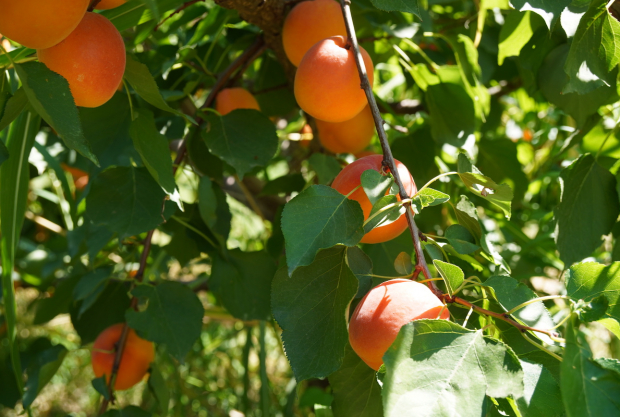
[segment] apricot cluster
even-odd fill
[[[125,47],[121,35],[111,22],[102,15],[86,11],[91,0],[0,0],[0,32],[6,37],[27,47],[36,49],[39,60],[53,71],[61,75],[67,80],[76,105],[84,107],[97,107],[105,103],[113,96],[121,82],[125,68]],[[97,7],[105,9],[122,5],[126,0],[102,0]]]
[[[124,350],[120,362],[114,386],[114,390],[125,390],[130,388],[140,382],[147,373],[154,358],[155,353],[153,343],[140,338],[133,329],[129,329]],[[94,373],[97,378],[105,376],[108,383],[111,377],[118,344],[122,334],[124,324],[119,323],[105,329],[97,338],[94,343],[91,354],[91,362]]]
[[[370,111],[367,107],[367,99],[361,86],[353,50],[348,42],[343,16],[339,4],[332,0],[313,0],[303,2],[294,7],[286,18],[282,33],[284,50],[292,64],[298,67],[294,84],[294,93],[299,106],[307,113],[316,119],[320,142],[325,148],[334,153],[357,153],[366,148],[370,142],[374,133],[374,120]],[[371,58],[365,50],[359,47],[372,86],[374,69]]]

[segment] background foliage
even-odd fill
[[[117,416],[233,416],[236,410],[252,416],[404,416],[413,404],[426,409],[414,415],[620,416],[620,305],[620,228],[618,42],[620,5],[608,1],[434,0],[354,0],[351,5],[358,38],[375,63],[375,92],[395,157],[408,167],[419,188],[441,173],[459,172],[439,180],[414,200],[417,224],[426,236],[422,245],[434,276],[444,278],[441,288],[495,312],[506,312],[539,296],[565,295],[526,306],[512,315],[520,324],[542,329],[557,327],[562,339],[530,333],[526,341],[519,330],[499,320],[450,305],[452,323],[422,321],[406,325],[385,358],[386,372],[377,374],[363,364],[348,345],[345,314],[379,279],[410,274],[413,247],[409,233],[382,244],[356,246],[364,231],[358,207],[327,186],[352,156],[328,154],[316,138],[308,145],[298,139],[306,119],[291,93],[294,70],[283,54],[279,35],[284,17],[295,2],[279,0],[260,3],[238,0],[184,2],[180,0],[131,0],[119,8],[103,12],[121,32],[129,55],[122,89],[107,104],[95,109],[77,108],[69,99],[67,82],[36,61],[34,51],[1,41],[8,54],[0,55],[0,211],[3,277],[0,329],[0,416],[15,416],[26,406],[38,416],[93,415],[101,398],[90,370],[89,345],[105,327],[125,320],[144,337],[158,344],[150,379],[117,396]],[[240,54],[255,47],[257,38],[264,38],[268,48],[228,82],[253,91],[263,111],[239,110],[223,117],[202,107],[221,74]],[[145,239],[155,229],[143,284],[132,285]],[[173,158],[186,137],[188,157],[173,176]],[[308,203],[319,221],[336,214],[331,223],[309,225],[301,207]],[[140,301],[138,312],[130,309],[130,294]],[[463,289],[474,276],[480,284]],[[376,137],[370,150],[381,152]]]

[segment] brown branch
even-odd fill
[[[253,45],[247,50],[242,53],[218,78],[205,102],[201,108],[206,108],[212,105],[218,92],[223,88],[230,77],[234,74],[236,70],[243,67],[248,60],[253,60],[259,55],[258,51],[265,51],[265,46],[262,37],[259,37]],[[125,322],[120,338],[115,347],[116,351],[111,374],[107,387],[109,394],[109,399],[104,399],[100,407],[98,415],[102,415],[107,409],[110,403],[114,401],[114,392],[113,388],[121,361],[126,345],[127,335],[129,331],[129,326]],[[138,283],[142,282],[146,268],[149,254],[152,246],[152,240],[155,228],[147,233],[142,251],[139,268],[136,274],[133,287],[137,281]],[[190,132],[182,141],[173,165],[173,173],[175,173],[183,161],[186,155],[186,140],[194,132]],[[131,307],[135,310],[138,304],[138,299],[133,297],[131,301]],[[198,127],[202,124],[203,120],[199,117],[197,120]]]
[[[92,12],[97,5],[102,0],[91,0],[90,4],[89,2],[88,11],[91,12]]]
[[[452,297],[446,294],[445,294],[442,299],[447,303],[456,303],[467,307],[478,313],[493,317],[503,321],[513,326],[523,333],[530,331],[545,334],[553,338],[557,338],[558,334],[551,330],[547,330],[539,329],[524,325],[511,318],[510,314],[504,313],[499,313],[482,308],[467,301],[459,297]]]
[[[399,193],[402,200],[410,199],[411,196],[407,195],[396,166],[383,125],[383,120],[377,105],[367,74],[357,41],[350,8],[350,0],[341,0],[341,6],[350,43],[353,48],[355,59],[361,82],[361,86],[364,90],[374,119],[384,156],[384,162],[390,170],[399,189]],[[417,264],[421,269],[426,279],[432,278],[431,274],[425,259],[419,236],[419,230],[414,220],[410,202],[404,205],[406,208],[406,216],[413,241],[417,260]],[[428,281],[427,285],[436,296],[441,299],[442,294],[433,281]]]

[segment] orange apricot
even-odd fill
[[[328,122],[316,119],[316,123],[321,143],[326,149],[334,153],[356,153],[361,151],[368,146],[375,132],[375,126],[373,117],[368,104],[360,113],[351,119],[343,122],[335,123]]]
[[[349,325],[349,340],[353,349],[364,362],[377,371],[383,362],[383,356],[396,338],[401,327],[414,320],[423,319],[449,319],[449,311],[426,285],[414,281],[403,279],[395,279],[382,283],[374,288],[360,301],[351,317]]]
[[[356,159],[360,159],[364,157],[372,155],[376,155],[377,153],[372,150],[364,150],[362,151],[354,154],[354,155]]]
[[[221,115],[225,115],[236,109],[251,109],[260,110],[258,102],[250,92],[243,88],[227,88],[220,91],[217,95],[215,101],[215,105],[216,109]]]
[[[129,388],[141,381],[149,369],[155,355],[154,347],[153,343],[140,338],[132,328],[128,333],[125,348],[120,363],[114,388],[116,390],[124,390]],[[111,375],[116,351],[116,345],[121,336],[124,324],[120,323],[111,326],[104,330],[97,338],[94,343],[91,355],[92,361],[92,367],[96,377],[100,377],[105,375],[108,382]]]
[[[336,35],[347,36],[346,29],[340,5],[336,2],[332,0],[314,0],[312,1],[304,1],[295,6],[286,17],[282,31],[282,38],[284,50],[288,58],[294,66],[298,66],[306,52],[315,44],[322,40]]]
[[[127,2],[125,1],[127,0],[101,0],[95,7],[96,9],[101,10],[105,10],[115,8],[120,6]]]
[[[347,48],[346,38],[342,36],[334,36],[318,42],[308,50],[300,63],[295,76],[294,87],[295,97],[300,107],[309,114],[317,119],[329,122],[343,122],[352,118],[362,111],[367,104],[367,99],[364,91],[360,85],[360,80],[352,48]],[[370,57],[364,49],[360,47],[361,52],[366,68],[371,86],[373,82],[373,65]]]
[[[305,124],[300,131],[300,136],[299,145],[304,148],[308,148],[310,145],[314,136],[312,128],[309,124]]]
[[[381,155],[371,155],[358,159],[344,168],[336,177],[332,183],[332,187],[343,195],[347,195],[361,183],[361,176],[364,171],[372,169],[381,173],[383,156]],[[373,229],[369,232],[361,239],[361,243],[382,243],[393,239],[402,233],[409,226],[404,213],[396,220],[389,223],[384,223]],[[396,160],[396,166],[407,195],[411,196],[418,192],[414,181],[405,165]],[[372,209],[372,205],[364,190],[360,187],[348,197],[358,202],[363,210],[364,218],[367,220]]]
[[[102,15],[90,12],[85,14],[84,18],[73,32],[65,39],[57,45],[50,48],[37,50],[37,54],[40,60],[50,69],[66,78],[77,106],[88,107],[97,107],[107,102],[116,92],[124,73],[126,61],[124,42],[119,32],[109,20]]]
[[[90,0],[0,0],[0,32],[8,38],[27,47],[35,49],[48,48],[57,44],[67,37],[78,25],[85,14]]]

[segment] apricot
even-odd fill
[[[155,355],[154,347],[153,343],[140,338],[132,328],[128,333],[125,348],[120,363],[114,387],[115,390],[126,390],[141,381],[149,369]],[[120,323],[111,326],[104,330],[97,338],[94,343],[91,355],[92,361],[92,367],[96,377],[106,376],[106,381],[109,382],[116,352],[116,345],[121,336],[124,324]]]
[[[347,48],[346,38],[342,36],[334,36],[320,41],[310,48],[301,61],[295,75],[294,88],[295,97],[300,107],[309,114],[317,119],[329,122],[343,122],[352,118],[362,111],[367,104],[367,99],[361,84],[352,48]],[[369,80],[372,87],[374,70],[371,58],[365,50],[360,47],[361,52],[366,68]]]
[[[381,173],[383,156],[381,155],[371,155],[356,160],[347,166],[337,175],[332,184],[332,188],[344,195],[347,195],[361,183],[361,176],[364,171],[372,169]],[[369,232],[361,239],[361,243],[382,243],[393,239],[402,233],[409,226],[404,213],[396,220],[389,223],[384,223],[376,227]],[[414,181],[405,165],[396,160],[396,166],[407,195],[411,196],[417,192],[417,189]],[[360,205],[363,211],[365,219],[367,220],[372,209],[372,205],[364,190],[360,187],[348,197],[351,199],[357,201]]]
[[[37,49],[48,48],[57,44],[67,37],[78,25],[85,14],[90,0],[0,0],[0,32],[8,38],[29,48]]]
[[[333,36],[340,35],[346,37],[347,33],[340,5],[336,2],[332,0],[315,0],[311,1],[304,1],[295,6],[286,17],[282,31],[282,37],[284,50],[288,58],[294,66],[298,66],[304,55],[313,45],[322,40]]]
[[[318,129],[319,138],[323,146],[328,150],[334,153],[356,153],[361,151],[368,146],[375,132],[375,126],[373,117],[368,104],[360,113],[351,119],[343,122],[335,123],[328,122],[316,119],[316,125]]]
[[[102,15],[88,12],[73,32],[65,40],[50,48],[37,50],[38,59],[50,69],[66,78],[77,106],[88,107],[97,107],[107,102],[116,92],[124,74],[126,59],[124,42],[119,32],[109,20]]]
[[[222,115],[227,114],[236,109],[251,109],[260,110],[258,102],[250,92],[243,88],[227,88],[220,91],[217,95],[215,101],[216,102],[215,106],[217,111]]]
[[[127,2],[125,1],[127,0],[101,0],[95,7],[96,9],[101,10],[105,10],[115,8],[120,6]]]
[[[351,317],[349,325],[349,340],[353,349],[364,362],[377,371],[383,362],[382,357],[397,337],[399,331],[402,326],[414,320],[423,319],[449,319],[449,311],[435,295],[424,285],[414,281],[403,279],[394,279],[380,284],[372,289],[358,304]]]
[[[310,145],[314,136],[312,128],[309,124],[305,124],[300,131],[300,136],[299,145],[304,148],[308,148]]]

